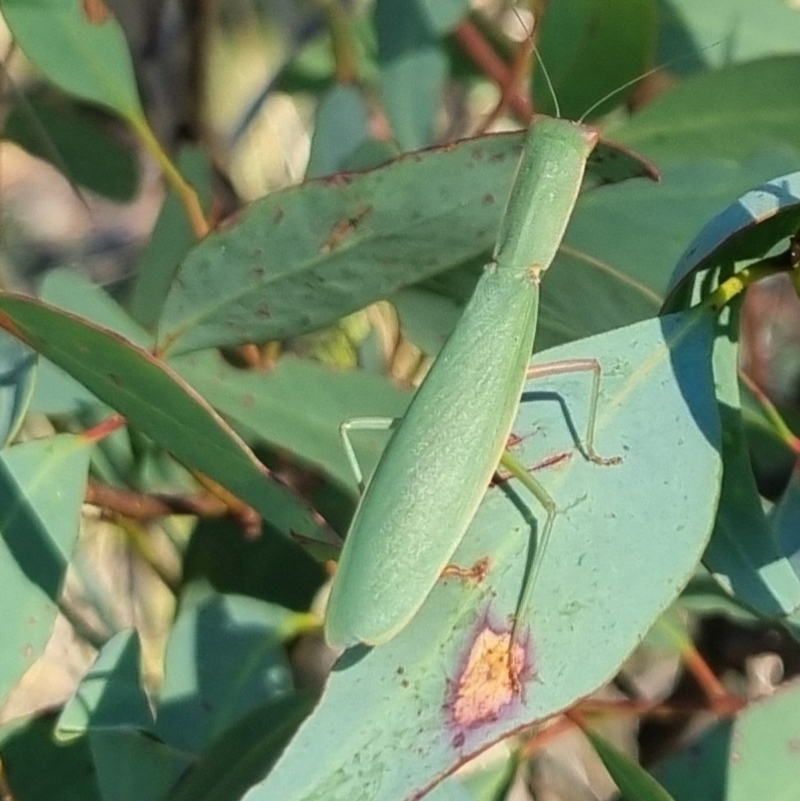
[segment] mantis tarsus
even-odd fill
[[[600,138],[595,128],[559,119],[542,118],[530,127],[494,251],[456,327],[392,437],[362,497],[348,533],[328,607],[325,637],[334,646],[349,646],[359,642],[375,645],[391,640],[413,618],[448,563],[474,515],[499,462],[516,474],[546,508],[547,518],[538,549],[544,545],[555,514],[555,505],[538,483],[504,450],[526,377],[537,321],[540,278],[554,259],[576,201],[588,158]],[[535,565],[520,596],[527,599],[537,570]],[[584,455],[601,462],[591,448],[591,422]],[[572,365],[553,368],[557,371],[576,368]]]

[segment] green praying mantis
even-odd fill
[[[528,365],[537,325],[541,278],[555,257],[577,199],[588,159],[599,140],[598,130],[580,123],[545,116],[530,126],[493,252],[459,321],[392,436],[362,496],[348,532],[329,600],[325,626],[326,639],[332,646],[379,645],[392,639],[410,622],[446,568],[471,521],[500,463],[520,480],[545,510],[546,516],[531,570],[521,590],[518,611],[526,608],[557,511],[553,498],[505,448],[526,379],[531,377]],[[598,457],[593,448],[594,417],[601,369],[594,359],[544,365],[534,369],[537,376],[577,370],[594,371],[594,391],[582,453],[586,458],[605,465],[618,460]],[[512,629],[512,642],[520,625],[517,618]]]

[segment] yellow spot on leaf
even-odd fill
[[[498,719],[503,708],[510,704],[520,691],[520,677],[525,667],[526,655],[524,647],[516,641],[513,645],[513,654],[508,653],[511,646],[511,633],[495,631],[486,626],[478,634],[474,641],[465,665],[456,685],[451,708],[452,720],[459,726],[471,727]]]

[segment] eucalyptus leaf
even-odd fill
[[[217,354],[205,351],[179,357],[171,362],[179,373],[195,388],[248,440],[255,443],[263,442],[289,450],[297,456],[323,468],[328,474],[345,486],[355,489],[355,477],[346,457],[339,429],[342,423],[353,418],[368,416],[401,417],[411,396],[410,391],[403,391],[386,378],[364,370],[338,370],[310,360],[285,356],[269,371],[235,369]],[[371,470],[381,453],[385,440],[364,437],[358,451],[363,470]]]
[[[129,728],[153,732],[154,719],[141,679],[141,647],[136,631],[127,630],[115,634],[103,647],[93,665],[83,677],[78,687],[60,714],[55,733],[57,738],[64,743],[92,731]]]
[[[17,43],[29,59],[48,79],[73,96],[105,106],[129,120],[143,118],[143,113],[139,99],[133,67],[124,33],[109,9],[93,17],[86,4],[71,0],[0,0],[0,9]]]
[[[0,447],[4,447],[14,439],[27,412],[33,396],[38,362],[36,354],[6,332],[0,332]]]
[[[767,58],[747,63],[729,65],[722,69],[691,76],[643,107],[626,122],[610,126],[606,134],[659,164],[706,155],[740,161],[772,145],[784,143],[800,149],[800,131],[795,122],[800,115],[800,100],[787,96],[783,88],[800,80],[800,55]],[[748,114],[741,114],[742,107],[747,107]]]
[[[269,472],[208,404],[164,363],[150,352],[108,329],[97,326],[82,318],[25,296],[6,293],[0,297],[0,311],[14,334],[76,378],[98,397],[120,413],[134,426],[150,436],[189,467],[202,471],[258,510],[287,536],[296,535],[314,541],[338,543],[338,538],[300,496],[274,477]]]
[[[22,147],[29,153],[50,162],[70,180],[90,190],[119,202],[132,201],[139,184],[139,170],[133,150],[125,146],[107,130],[107,120],[94,110],[57,100],[48,93],[36,93],[29,96],[21,94],[16,97],[4,124],[3,135]]]
[[[422,2],[403,0],[378,0],[375,7],[375,23],[378,39],[378,57],[382,97],[394,136],[402,150],[415,150],[433,143],[435,124],[448,69],[447,58],[436,30],[430,26],[431,20]]]
[[[763,801],[778,801],[794,797],[797,775],[796,743],[800,740],[800,687],[795,683],[779,690],[773,695],[753,702],[733,720],[724,717],[656,769],[655,775],[679,801],[699,801],[713,798],[722,801],[743,801],[757,797]]]
[[[89,443],[80,437],[65,434],[7,448],[0,456],[0,603],[7,612],[2,619],[2,638],[6,648],[4,657],[0,662],[0,700],[4,698],[42,651],[51,634],[73,545],[77,537],[89,463]]]
[[[504,206],[518,164],[522,133],[487,136],[403,156],[387,165],[363,174],[333,176],[276,192],[250,205],[229,225],[205,238],[190,251],[174,278],[158,326],[159,350],[176,354],[209,347],[288,338],[330,325],[341,317],[402,288],[449,269],[492,248]],[[610,144],[596,149],[597,159],[587,167],[599,180],[612,182],[649,174],[650,165]]]
[[[191,585],[184,593],[180,612],[171,631],[165,661],[165,680],[160,692],[157,731],[163,740],[182,750],[198,754],[239,720],[267,701],[288,694],[292,689],[292,680],[283,640],[291,630],[291,621],[296,613],[241,596],[224,596]]]
[[[396,638],[378,648],[351,648],[337,663],[318,707],[298,732],[267,779],[247,793],[247,801],[367,797],[379,801],[416,798],[456,768],[498,739],[562,710],[609,679],[694,573],[714,521],[721,469],[719,427],[710,368],[713,317],[701,310],[652,320],[542,354],[535,363],[594,355],[603,366],[595,445],[602,455],[621,455],[621,464],[605,466],[587,462],[576,449],[574,431],[582,431],[588,414],[590,381],[585,374],[561,374],[527,384],[514,429],[516,455],[527,465],[550,463],[535,475],[554,499],[559,510],[528,609],[521,610],[523,638],[516,653],[523,693],[512,692],[506,656],[511,620],[532,554],[531,529],[539,535],[545,517],[538,503],[511,480],[490,489],[452,561],[460,568],[438,583],[415,618]],[[481,672],[481,658],[491,662],[493,653],[499,667]]]

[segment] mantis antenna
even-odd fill
[[[609,92],[590,106],[579,119],[578,121],[581,125],[591,113],[605,102],[619,93],[665,68],[689,57],[689,54],[684,54],[660,64],[625,82]],[[721,44],[722,40],[702,47],[698,52],[703,52]]]
[[[523,29],[526,29],[526,38],[529,44],[531,45],[538,64],[542,71],[550,94],[553,102],[557,118],[561,118],[561,110],[552,80],[539,51],[533,42],[533,36],[535,24],[531,24],[530,30],[527,30],[527,24],[515,6],[513,11]]]
[[[553,101],[555,111],[558,118],[561,118],[561,111],[557,96],[549,73],[539,52],[538,48],[534,46],[533,50],[538,63],[544,76],[549,92]],[[581,122],[584,120],[581,117]]]

